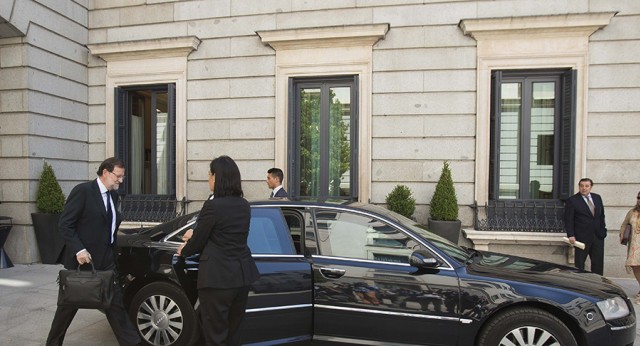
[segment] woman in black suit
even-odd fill
[[[206,345],[240,345],[240,329],[244,316],[251,283],[259,278],[259,273],[247,243],[251,213],[249,204],[243,197],[240,172],[235,162],[229,156],[220,156],[210,162],[209,186],[213,194],[204,204],[198,217],[197,225],[190,239],[179,248],[178,255],[189,256],[200,253],[199,271],[197,285],[200,302],[200,319]]]

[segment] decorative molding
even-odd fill
[[[350,25],[296,29],[277,30],[267,31],[257,31],[256,33],[261,39],[264,44],[270,46],[276,50],[311,48],[326,47],[367,46],[371,46],[381,39],[384,38],[389,29],[389,24],[372,24],[370,25]]]
[[[86,45],[92,55],[98,56],[106,61],[121,61],[173,57],[187,57],[192,51],[196,50],[201,42],[196,36],[185,36],[187,37],[166,38],[146,40],[93,44]]]
[[[569,247],[567,254],[567,263],[571,264],[575,263],[574,254],[574,248],[565,242],[562,238],[566,236],[566,233],[525,232],[484,231],[479,231],[471,229],[463,229],[465,236],[474,243],[474,249],[485,251],[490,251],[490,245],[517,245],[528,246],[533,245],[546,246]]]
[[[460,21],[459,26],[463,33],[476,39],[486,36],[505,35],[511,35],[515,34],[524,35],[530,35],[536,33],[554,33],[561,30],[563,33],[572,32],[582,32],[588,36],[597,30],[609,24],[611,19],[618,12],[602,12],[598,13],[570,14],[539,16],[498,18],[474,19],[464,19]]]

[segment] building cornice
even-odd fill
[[[192,51],[196,50],[201,42],[196,36],[184,36],[186,37],[165,38],[146,40],[129,41],[109,43],[89,44],[87,47],[92,55],[98,56],[106,61],[136,60],[154,58],[179,57],[187,57]]]
[[[389,29],[389,24],[371,24],[369,25],[350,25],[282,30],[258,31],[256,33],[261,39],[264,44],[270,46],[276,50],[326,47],[360,46],[371,45],[384,38]]]

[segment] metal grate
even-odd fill
[[[562,201],[558,200],[494,200],[486,202],[483,207],[476,204],[470,206],[474,209],[475,229],[482,231],[528,232],[547,232],[560,233],[564,232],[563,213],[564,215],[564,205]]]
[[[183,197],[182,200],[177,200],[175,195],[126,195],[121,197],[121,210],[125,221],[152,222],[165,222],[173,219],[186,213],[186,206],[190,202]]]

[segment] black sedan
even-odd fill
[[[411,220],[377,206],[358,203],[337,204],[270,200],[253,202],[249,244],[262,276],[251,288],[243,332],[244,344],[318,343],[445,345],[633,345],[636,318],[633,306],[623,290],[604,277],[570,267],[535,260],[459,247],[433,234]],[[188,345],[198,334],[196,284],[198,256],[184,258],[174,255],[184,233],[198,220],[195,212],[153,228],[122,232],[119,236],[119,265],[125,301],[131,317],[144,340],[150,345]]]

